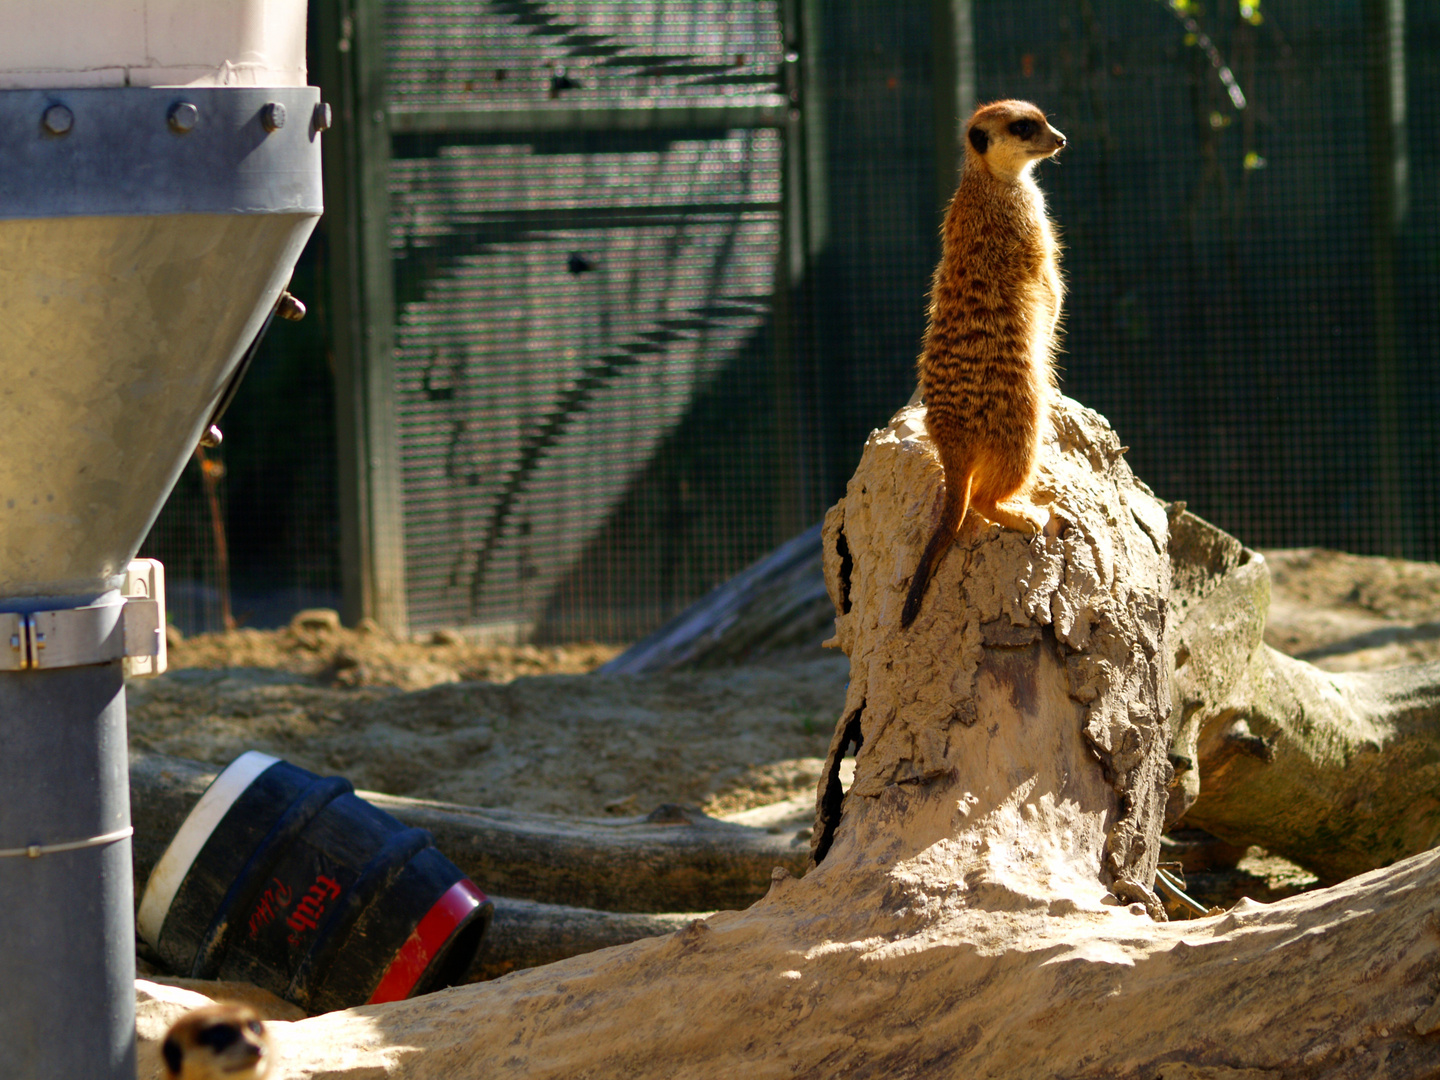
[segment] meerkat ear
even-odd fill
[[[985,131],[977,125],[970,127],[968,134],[968,139],[971,144],[979,154],[984,155],[988,148],[988,137]]]
[[[162,1056],[171,1074],[177,1076],[179,1075],[183,1057],[183,1051],[176,1039],[170,1038],[164,1041],[162,1048]]]

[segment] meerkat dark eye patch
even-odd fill
[[[1036,121],[1029,119],[1022,119],[1011,123],[1008,128],[1012,134],[1023,140],[1030,140],[1038,130],[1038,125]]]
[[[183,1051],[176,1039],[170,1038],[165,1040],[162,1047],[162,1055],[170,1072],[178,1075],[183,1057]]]
[[[988,136],[985,131],[977,126],[972,126],[969,131],[968,136],[970,142],[977,152],[984,155],[988,148]]]
[[[203,1029],[197,1037],[197,1042],[210,1047],[217,1052],[221,1052],[236,1042],[240,1037],[239,1029],[233,1024],[226,1023],[211,1025]]]

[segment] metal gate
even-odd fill
[[[340,148],[330,163],[329,211],[351,223],[337,245],[360,272],[337,284],[344,333],[336,354],[364,357],[339,380],[358,422],[342,450],[342,489],[357,493],[342,506],[352,562],[367,567],[346,601],[395,629],[465,625],[506,636],[622,636],[638,633],[806,522],[740,521],[744,492],[728,514],[677,506],[647,513],[660,543],[639,563],[615,542],[618,512],[706,396],[727,378],[734,409],[770,416],[787,338],[775,332],[776,296],[784,290],[786,148],[799,115],[782,89],[787,67],[781,6],[744,0],[588,2],[360,0],[323,9],[321,37],[338,41],[325,82],[341,89]],[[745,465],[753,482],[773,490],[783,448],[773,442]],[[707,542],[682,555],[688,516],[706,521]]]

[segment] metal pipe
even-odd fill
[[[270,313],[321,210],[318,134],[329,121],[314,87],[0,89],[0,381],[11,391],[0,426],[0,913],[0,1077],[34,1080],[130,1080],[134,1077],[134,936],[122,656],[157,659],[164,628],[156,591],[122,601],[126,569],[225,391],[245,348]]]
[[[0,673],[0,789],[6,800],[0,819],[0,913],[0,1076],[41,1080],[134,1080],[134,942],[128,770],[121,660],[80,667]]]

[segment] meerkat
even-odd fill
[[[941,518],[916,568],[900,619],[907,629],[918,615],[930,577],[952,543],[971,508],[1005,527],[1036,535],[1049,519],[1045,511],[1013,500],[1026,492],[1032,477],[1049,401],[1056,388],[1053,364],[1063,292],[1058,262],[1059,246],[1032,171],[1036,162],[1057,153],[1067,142],[1034,104],[1005,100],[978,108],[966,125],[965,156],[958,187],[943,222],[942,257],[934,275],[919,370],[926,410],[925,426],[938,453],[945,481]]]
[[[170,1028],[162,1044],[161,1053],[167,1080],[261,1080],[269,1070],[273,1055],[263,1022],[251,1008],[240,1004],[222,1003],[194,1009],[183,1016]]]

